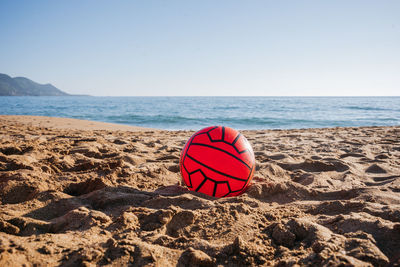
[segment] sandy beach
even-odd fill
[[[178,164],[181,150],[193,131],[167,131],[70,119],[27,116],[0,116],[0,266],[94,266],[98,265],[121,266],[276,266],[308,265],[313,266],[400,266],[400,127],[377,127],[241,131],[253,146],[257,166],[253,181],[247,192],[240,196],[219,199],[188,191],[181,181]]]

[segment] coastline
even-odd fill
[[[400,126],[296,129],[292,130],[241,130],[253,147],[257,163],[255,177],[247,192],[237,197],[218,199],[187,191],[181,182],[178,165],[181,148],[194,131],[168,131],[70,119],[29,116],[2,116],[0,123],[0,265],[95,265],[158,265],[163,266],[193,264],[208,266],[219,265],[288,265],[295,263],[302,265],[332,265],[375,266],[400,263]]]
[[[134,132],[147,131],[156,131],[177,132],[181,131],[190,132],[195,132],[201,128],[195,130],[191,129],[183,129],[171,130],[129,125],[125,124],[111,123],[98,121],[60,117],[26,115],[0,115],[0,124],[4,125],[9,123],[24,126],[30,126],[42,128],[51,128],[55,129],[93,131],[93,130],[102,131],[130,131]],[[287,129],[283,128],[263,129],[240,129],[239,132],[248,132],[250,133],[260,131],[270,132],[277,131],[308,131],[330,129],[348,129],[389,128],[400,128],[400,125],[386,126],[377,126],[347,126],[325,127],[297,128],[293,128]]]

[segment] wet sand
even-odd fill
[[[255,177],[247,192],[237,197],[218,199],[187,191],[181,181],[178,164],[181,149],[193,131],[165,131],[68,119],[26,116],[0,116],[0,266],[93,266],[97,265],[170,266],[271,266],[316,265],[381,266],[400,264],[400,127],[378,127],[242,131],[253,146],[257,163]]]

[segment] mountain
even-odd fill
[[[0,96],[65,96],[70,95],[64,92],[50,84],[40,84],[33,81],[27,78],[23,77],[17,77],[13,78],[5,74],[0,74]]]

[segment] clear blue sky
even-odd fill
[[[0,72],[15,76],[24,76],[41,83],[50,83],[69,93],[99,95],[312,95],[400,95],[400,1],[339,0],[335,1],[233,1],[169,1],[165,0],[153,1],[146,0],[136,1],[4,1],[0,2]]]

